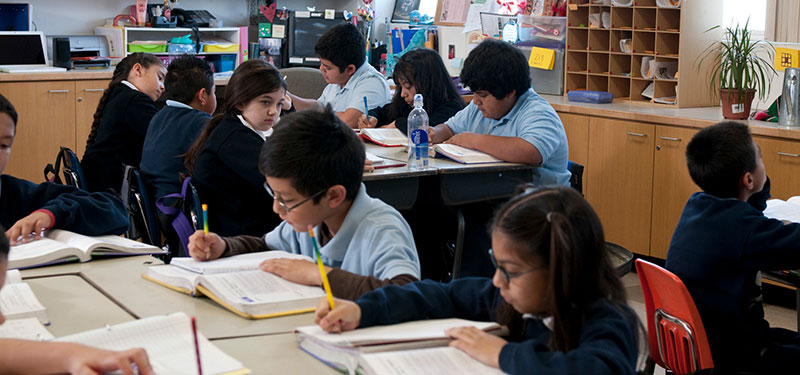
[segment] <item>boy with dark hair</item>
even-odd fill
[[[180,174],[186,172],[183,160],[183,156],[209,120],[216,108],[215,84],[210,66],[203,60],[191,55],[185,55],[174,60],[169,64],[164,82],[165,88],[166,105],[152,118],[145,138],[140,165],[143,177],[153,197],[157,198],[170,194],[180,192],[181,188]]]
[[[52,228],[63,229],[90,236],[110,234],[123,234],[127,229],[129,224],[128,213],[120,199],[108,193],[100,192],[90,193],[75,187],[47,182],[37,185],[31,182],[2,174],[8,162],[16,131],[17,113],[10,101],[0,94],[0,224],[9,229],[6,233],[12,245],[39,239],[45,231]]]
[[[411,229],[398,211],[379,200],[369,197],[361,181],[365,157],[364,146],[352,130],[340,121],[330,107],[326,106],[325,111],[307,110],[286,115],[275,127],[269,141],[264,144],[259,161],[260,168],[266,177],[265,189],[274,198],[273,209],[285,221],[262,238],[243,236],[221,238],[217,234],[197,231],[190,237],[189,250],[191,257],[201,261],[250,252],[278,249],[314,258],[312,242],[307,233],[309,226],[313,226],[321,245],[320,249],[334,296],[353,300],[366,292],[386,285],[406,283],[420,279],[420,267]],[[322,286],[319,270],[314,263],[293,259],[272,259],[264,262],[260,267],[295,283]]]
[[[568,185],[570,174],[567,169],[568,157],[568,146],[565,131],[559,117],[550,105],[532,89],[527,58],[514,46],[505,42],[490,39],[483,42],[468,54],[461,73],[461,83],[475,92],[472,102],[443,124],[437,125],[431,129],[431,138],[434,143],[450,143],[485,152],[505,161],[529,164],[541,164],[542,168],[535,168],[533,182],[542,185]]]
[[[762,159],[760,149],[755,143],[746,124],[728,121],[716,124],[699,131],[687,145],[686,155],[689,172],[693,180],[703,191],[692,194],[686,205],[673,235],[666,261],[666,268],[681,278],[692,296],[703,321],[716,369],[724,373],[735,371],[754,372],[767,374],[794,373],[800,366],[800,337],[797,332],[770,327],[764,318],[760,270],[800,269],[800,224],[785,224],[781,221],[765,217],[762,212],[766,207],[770,186]]]
[[[318,103],[322,105],[330,104],[335,112],[343,122],[352,128],[357,128],[358,119],[362,116],[365,109],[364,96],[370,108],[380,107],[388,103],[391,99],[389,88],[385,78],[366,61],[365,52],[366,41],[360,31],[350,23],[342,23],[333,27],[320,37],[315,46],[315,51],[320,59],[320,70],[328,84],[321,95],[317,100],[300,98],[290,93],[290,96],[296,109],[301,110]]]

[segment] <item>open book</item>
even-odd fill
[[[399,130],[395,128],[365,128],[360,130],[360,137],[364,139],[385,147],[397,147],[406,146],[408,142],[407,136]]]
[[[141,346],[147,353],[155,374],[198,374],[193,332],[191,326],[191,320],[182,311],[165,316],[155,316],[88,331],[59,338],[55,341],[79,343],[109,350],[125,350]],[[197,336],[203,374],[249,374],[250,370],[246,369],[242,363],[222,351],[199,332]],[[198,324],[213,324],[213,322],[198,322]]]
[[[64,230],[56,230],[48,231],[45,238],[24,244],[11,247],[8,259],[8,268],[26,268],[40,266],[75,259],[85,262],[91,260],[92,255],[109,254],[154,254],[165,253],[160,248],[121,237],[110,235],[94,237],[86,236]]]
[[[406,166],[406,162],[401,162],[394,160],[384,158],[376,155],[367,151],[366,154],[366,160],[370,161],[374,169],[377,169]]]
[[[767,201],[767,207],[763,212],[764,216],[788,222],[800,223],[800,196],[794,196],[785,201],[778,199],[771,199]]]
[[[21,276],[18,270],[8,270],[6,278],[6,283],[0,291],[0,310],[7,319],[14,319],[30,317],[36,318],[43,324],[49,324],[49,320],[47,316],[46,309],[38,300],[32,290],[29,284],[22,282]]]
[[[196,296],[205,295],[227,309],[242,317],[250,319],[260,319],[309,312],[313,312],[318,300],[326,295],[322,288],[303,285],[291,282],[271,273],[258,270],[258,266],[264,259],[284,257],[301,258],[311,262],[310,258],[279,251],[271,251],[242,255],[205,262],[199,262],[183,258],[174,258],[171,265],[151,266],[141,277],[180,292]]]
[[[364,328],[337,334],[326,333],[318,326],[297,327],[295,331],[299,347],[306,352],[324,363],[342,372],[376,374],[394,373],[401,374],[417,374],[421,363],[430,359],[431,353],[424,348],[445,346],[450,340],[444,333],[446,329],[455,327],[472,326],[485,331],[499,334],[503,329],[495,322],[478,322],[459,319],[437,319],[408,322],[392,325]],[[462,367],[442,368],[436,365],[436,370],[424,372],[436,375],[474,373],[501,373],[483,365],[461,353],[455,353],[447,348],[437,348],[439,352],[461,363]],[[386,372],[384,366],[395,368],[392,372]]]
[[[466,164],[489,163],[504,162],[502,160],[483,152],[466,148],[464,147],[453,144],[437,144],[433,147],[436,152],[449,158],[457,162]]]
[[[0,338],[21,339],[39,341],[48,341],[54,339],[54,337],[39,320],[38,318],[30,317],[32,318],[12,319],[6,320],[0,327]]]

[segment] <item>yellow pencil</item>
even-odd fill
[[[334,309],[334,302],[332,292],[330,286],[324,266],[322,262],[321,255],[317,242],[315,238],[312,226],[308,226],[309,235],[310,235],[315,252],[317,263],[320,271],[324,289],[326,293],[329,303],[331,311]]]

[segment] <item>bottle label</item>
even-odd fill
[[[415,129],[411,132],[411,136],[410,136],[412,144],[419,146],[428,144],[428,132],[422,129]]]

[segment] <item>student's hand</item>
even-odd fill
[[[362,114],[359,118],[357,123],[358,127],[358,129],[369,128],[373,128],[377,126],[377,118],[370,116],[366,114]]]
[[[363,172],[370,172],[374,171],[375,168],[372,165],[372,161],[367,159],[365,159],[365,163],[364,165]]]
[[[152,375],[154,373],[145,350],[141,348],[137,348],[119,352],[105,350],[77,344],[69,344],[64,357],[66,359],[68,372],[72,374],[100,375],[108,373],[118,373],[124,375],[133,375],[137,373],[140,375]],[[138,370],[138,372],[133,369],[133,363]]]
[[[282,106],[282,110],[285,111],[287,111],[291,109],[292,105],[292,98],[288,91],[287,91],[284,97],[284,101]]]
[[[334,298],[335,309],[331,312],[328,298],[321,298],[317,305],[315,315],[315,323],[319,325],[324,331],[337,333],[356,329],[360,325],[361,312],[360,308],[355,302]]]
[[[443,143],[449,144],[453,144],[461,146],[470,149],[477,150],[481,135],[475,133],[465,132],[463,133],[455,134]]]
[[[6,235],[11,245],[15,245],[30,242],[42,238],[43,232],[52,225],[51,218],[47,213],[39,211],[40,212],[35,212],[17,221],[11,228],[6,231]]]
[[[487,365],[495,368],[499,368],[499,356],[502,349],[508,342],[500,337],[495,336],[473,327],[458,327],[456,328],[451,328],[445,331],[446,334],[454,339],[448,345],[463,351],[471,357]]]
[[[321,286],[322,282],[320,272],[317,264],[301,259],[276,258],[263,261],[259,266],[261,270],[275,274],[286,280],[305,285],[316,286]],[[326,266],[324,271],[328,272],[331,268]]]
[[[198,230],[189,237],[189,242],[188,246],[189,254],[192,258],[198,261],[204,261],[216,259],[222,255],[226,248],[226,244],[218,234],[211,232],[205,234],[203,230]]]

